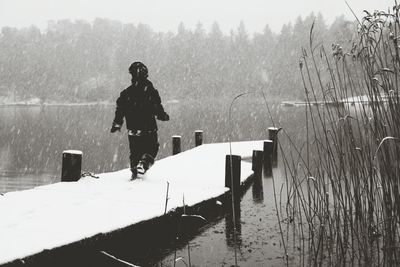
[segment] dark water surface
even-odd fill
[[[128,167],[128,142],[126,132],[115,134],[109,132],[114,113],[114,105],[76,106],[14,107],[0,107],[0,193],[31,188],[36,186],[60,181],[62,151],[69,149],[83,150],[82,170],[97,173],[113,171]],[[198,101],[165,103],[165,107],[172,120],[168,122],[159,122],[159,136],[160,148],[158,159],[166,157],[172,153],[171,136],[178,134],[182,136],[182,151],[194,147],[194,131],[199,129],[204,130],[204,143],[268,139],[267,128],[273,126],[284,127],[286,132],[294,135],[294,143],[304,135],[304,108],[283,109],[278,105],[269,104],[273,121],[263,100],[245,99],[234,105],[231,122],[227,121],[230,101]],[[284,252],[280,237],[274,197],[273,181],[275,181],[276,198],[281,202],[280,189],[284,180],[282,168],[278,166],[274,171],[273,178],[264,176],[254,182],[241,201],[239,217],[240,221],[237,226],[237,258],[240,266],[278,266],[286,264],[283,258]],[[228,213],[224,218],[208,223],[197,236],[189,240],[189,247],[170,248],[146,262],[156,266],[173,266],[174,259],[180,257],[175,266],[186,266],[189,262],[189,255],[192,266],[234,266],[234,249],[231,219]]]
[[[220,220],[215,223],[211,223],[197,236],[188,242],[184,248],[178,248],[176,252],[172,251],[154,266],[174,266],[174,261],[176,261],[176,266],[185,266],[190,262],[192,266],[235,266],[235,248],[238,266],[285,266],[284,250],[279,231],[279,226],[276,214],[274,195],[273,178],[276,184],[281,185],[283,181],[279,168],[274,168],[274,176],[265,176],[256,178],[249,189],[244,195],[240,204],[240,211],[235,215],[238,222],[236,226],[236,247],[234,242],[232,217],[229,212]],[[277,188],[277,200],[279,203],[280,195],[279,188]]]

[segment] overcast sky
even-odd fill
[[[224,32],[228,32],[232,29],[236,29],[242,19],[249,32],[261,32],[267,23],[273,30],[278,33],[284,23],[293,22],[300,14],[303,18],[311,13],[321,12],[327,23],[331,23],[336,16],[343,14],[346,18],[354,19],[344,0],[217,0],[0,0],[0,27],[6,26],[25,27],[33,24],[41,28],[45,28],[48,20],[71,19],[71,20],[84,19],[91,21],[96,17],[116,19],[123,22],[142,23],[150,25],[155,31],[172,31],[176,32],[177,26],[180,22],[184,22],[185,26],[192,28],[199,22],[203,23],[204,27],[208,30],[213,21],[217,21]],[[346,0],[359,17],[364,9],[371,11],[378,9],[385,10],[394,4],[394,0]]]

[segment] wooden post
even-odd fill
[[[254,172],[254,173],[256,176],[261,175],[262,171],[263,155],[263,151],[257,150],[253,150],[252,159],[252,169]]]
[[[240,190],[240,186],[241,166],[241,156],[235,155],[226,155],[225,168],[225,187],[227,187],[232,190],[236,201],[239,198],[240,194],[239,195]],[[233,179],[233,186],[232,183],[232,177]]]
[[[175,155],[181,152],[181,136],[177,135],[173,135],[175,136],[172,136],[172,144],[173,142],[172,154]]]
[[[64,182],[69,182],[78,181],[81,177],[82,154],[82,151],[76,150],[65,150],[64,152],[63,150],[62,161],[62,168],[61,181]]]
[[[264,140],[263,152],[264,170],[266,175],[271,175],[272,173],[272,160],[273,148],[273,144],[274,144],[272,140],[266,140],[265,142]]]
[[[269,139],[273,141],[273,148],[272,161],[273,165],[275,165],[277,164],[277,160],[278,144],[278,128],[273,127],[269,127],[268,129]]]
[[[201,130],[196,130],[195,133],[195,145],[196,147],[202,145],[203,141],[203,131]]]

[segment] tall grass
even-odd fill
[[[365,16],[359,22],[357,37],[349,51],[344,51],[340,44],[332,45],[331,52],[321,45],[314,45],[312,26],[310,33],[310,46],[304,49],[299,64],[308,104],[306,108],[306,142],[288,151],[285,147],[281,146],[286,174],[287,203],[279,210],[287,225],[284,238],[291,242],[292,248],[289,256],[293,258],[303,266],[325,265],[330,266],[351,265],[391,266],[400,265],[400,101],[398,88],[400,64],[400,18],[399,14],[400,6],[395,5],[389,12],[365,12]],[[357,103],[353,105],[343,99],[364,94],[368,100],[368,105]],[[317,100],[325,104],[316,106],[310,104]]]

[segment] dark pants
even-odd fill
[[[138,165],[139,161],[142,161],[145,168],[148,169],[152,165],[157,154],[159,149],[158,136],[156,131],[151,133],[146,133],[139,136],[132,135],[128,135],[130,152],[130,164],[131,168],[135,168]]]

